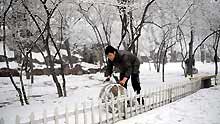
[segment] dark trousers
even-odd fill
[[[131,76],[131,80],[132,86],[134,90],[134,92],[137,92],[135,93],[140,94],[140,90],[141,90],[140,84],[139,73],[132,73]],[[121,81],[124,77],[124,74],[122,73],[120,73],[120,79]],[[130,77],[129,77],[125,83],[124,86],[127,90],[127,83]],[[138,103],[140,104],[140,98],[137,98]],[[142,103],[144,106],[144,100],[142,97]],[[128,104],[131,104],[129,102],[128,100]]]
[[[139,73],[132,73],[131,75],[125,83],[124,86],[127,90],[127,83],[130,77],[131,77],[131,80],[132,86],[135,92],[137,92],[137,94],[140,94],[140,90],[141,90],[140,84]],[[121,81],[124,77],[124,74],[122,73],[120,73],[120,79]]]

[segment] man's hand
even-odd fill
[[[110,81],[110,76],[107,76],[107,77],[104,82]]]
[[[124,86],[128,78],[126,77],[124,77],[122,81],[121,79],[119,82],[122,86]]]
[[[104,82],[110,81],[110,78],[106,78]]]

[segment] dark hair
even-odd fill
[[[108,45],[105,50],[105,54],[108,55],[108,53],[112,53],[117,52],[117,49],[116,49],[110,45]]]

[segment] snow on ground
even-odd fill
[[[45,61],[41,53],[32,52],[32,58],[35,59],[36,59],[40,62],[45,62]],[[47,55],[46,52],[43,52],[44,55]]]
[[[9,62],[9,67],[12,69],[17,69],[18,67],[18,63],[13,61],[14,62]],[[0,68],[6,68],[7,67],[5,62],[0,62]],[[1,77],[0,79],[1,81]]]
[[[26,105],[22,107],[20,105],[17,94],[10,81],[9,78],[4,77],[0,77],[0,118],[2,117],[10,124],[15,122],[15,116],[20,115],[24,120],[24,118],[28,119],[31,112],[35,112],[37,116],[35,117],[38,118],[42,114],[44,109],[46,109],[48,114],[52,114],[55,107],[59,107],[59,111],[64,111],[64,105],[72,106],[76,103],[89,102],[93,99],[97,99],[100,91],[102,87],[107,84],[103,84],[104,77],[104,73],[96,73],[98,74],[80,75],[82,76],[70,75],[66,76],[67,93],[68,97],[62,98],[58,98],[56,92],[57,92],[51,76],[34,76],[35,83],[31,85],[29,80],[24,80],[26,91],[29,97],[30,105]],[[149,88],[158,86],[162,84],[190,81],[183,76],[183,71],[181,68],[181,63],[170,63],[166,64],[165,69],[165,83],[161,83],[161,73],[155,72],[153,64],[145,63],[141,65],[140,72],[140,76],[141,84],[143,91]],[[195,67],[199,68],[199,73],[208,74],[214,74],[214,63],[208,63],[204,64],[197,62]],[[88,64],[84,63],[81,63],[84,68],[88,68],[93,66],[98,68],[98,66]],[[128,83],[128,92],[133,92],[130,81]],[[15,78],[17,85],[19,85],[19,78]],[[61,77],[59,77],[60,82],[62,82]],[[220,66],[220,63],[217,64]],[[151,70],[148,69],[151,67]]]
[[[84,62],[80,62],[73,64],[73,66],[74,68],[76,64],[78,64],[82,66],[82,69],[87,70],[90,68],[94,69],[98,69],[101,67],[98,65],[96,65]],[[34,63],[34,69],[42,69],[47,68],[45,64],[42,64]],[[9,62],[9,67],[13,69],[15,69],[19,68],[19,64],[18,63],[13,61],[14,62]],[[0,62],[0,68],[6,68],[7,66],[6,67],[6,62]],[[55,64],[54,68],[55,67],[56,68],[60,68],[61,67],[60,64]],[[37,52],[36,56],[38,54]]]
[[[194,94],[191,95],[177,101],[158,108],[154,109],[150,111],[119,122],[116,124],[220,124],[220,86],[216,86],[208,89],[204,89],[200,90]]]
[[[6,44],[6,53],[9,58],[13,58],[14,56],[14,52],[9,50],[8,46]],[[3,46],[3,42],[0,42],[0,49],[1,47],[0,51],[0,55],[4,55]]]

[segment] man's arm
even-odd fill
[[[125,72],[125,74],[122,80],[120,80],[120,84],[123,85],[124,85],[126,81],[127,81],[131,74],[132,69],[131,69],[129,66]]]
[[[127,78],[129,78],[132,72],[132,64],[128,55],[125,55],[123,58],[124,63],[125,61],[124,65],[125,63],[125,67],[124,74],[125,72],[124,76]]]
[[[122,80],[120,80],[120,84],[123,85],[124,85],[126,81],[127,81],[130,76],[132,72],[132,65],[130,59],[128,55],[124,55],[122,59],[123,59],[125,65],[124,66],[124,70],[125,68],[124,72],[124,76]]]
[[[113,66],[112,61],[111,63],[108,59],[107,64],[107,66],[105,71],[105,75],[103,76],[110,78],[112,73],[113,73]]]

